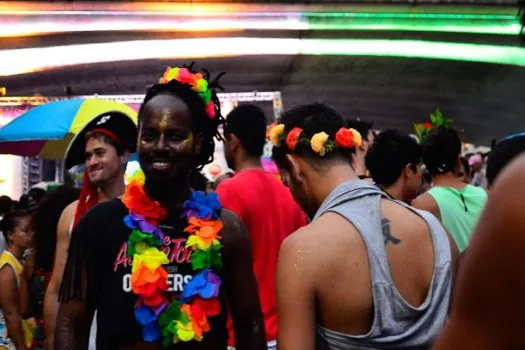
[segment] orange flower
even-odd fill
[[[197,236],[207,243],[211,245],[212,241],[220,238],[219,234],[223,227],[222,221],[218,220],[208,220],[200,219],[192,216],[189,220],[189,225],[184,231]]]
[[[167,274],[166,270],[162,267],[158,268],[153,272],[145,266],[143,265],[134,273],[132,273],[131,281],[133,292],[145,298],[153,298],[168,289],[167,280]]]
[[[336,145],[339,147],[344,148],[351,148],[355,146],[354,143],[354,136],[353,132],[348,129],[344,128],[340,128],[337,132],[335,136]]]
[[[288,134],[286,138],[286,143],[288,147],[293,152],[299,140],[302,130],[301,128],[295,127]]]
[[[142,216],[150,223],[156,223],[166,217],[167,211],[162,207],[158,201],[151,200],[146,194],[142,185],[135,181],[132,181],[126,188],[125,194],[122,199],[123,204],[132,212]]]

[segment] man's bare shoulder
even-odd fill
[[[351,243],[356,240],[361,240],[360,234],[354,226],[347,220],[338,214],[329,212],[301,228],[286,238],[282,245],[281,251],[288,251],[313,252],[317,255],[336,254],[341,251],[343,246],[345,253],[354,249],[360,249],[362,245],[355,245]],[[303,254],[303,258],[307,255]]]
[[[66,233],[68,238],[69,236],[69,229],[74,219],[76,212],[78,203],[78,199],[68,205],[62,212],[59,220],[58,227],[58,234],[61,235],[66,235]]]
[[[71,203],[63,210],[61,215],[64,216],[70,217],[74,217],[75,214],[77,209],[78,203],[79,201],[77,200]]]

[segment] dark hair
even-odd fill
[[[215,113],[215,118],[210,118],[206,111],[206,107],[201,97],[197,92],[193,91],[190,85],[181,83],[174,79],[166,83],[155,84],[149,88],[141,105],[138,115],[139,127],[143,117],[144,109],[148,101],[157,96],[163,94],[176,96],[186,103],[191,114],[192,118],[192,128],[194,133],[198,133],[202,135],[203,141],[201,151],[196,157],[194,166],[198,170],[202,169],[205,165],[212,162],[215,148],[214,138],[221,140],[223,139],[218,130],[219,126],[224,124],[224,119],[221,114],[220,107],[220,102],[214,89],[223,89],[218,83],[218,80],[224,73],[219,74],[213,81],[209,81],[209,73],[203,69],[205,79],[209,82],[208,89],[211,89],[211,99],[214,103]],[[191,73],[194,73],[192,65],[184,67],[189,69]]]
[[[361,120],[348,120],[346,123],[347,128],[351,128],[355,129],[361,134],[364,141],[368,141],[368,135],[370,131],[372,131],[374,123]]]
[[[470,175],[470,166],[467,158],[465,157],[461,157],[461,162],[464,169],[466,175]]]
[[[374,143],[366,155],[366,166],[375,182],[380,185],[389,186],[395,183],[399,178],[406,165],[410,164],[413,170],[417,171],[417,165],[421,163],[422,151],[421,147],[415,139],[396,130],[386,130],[378,135]]]
[[[525,133],[519,133],[521,134],[512,135],[499,142],[493,149],[489,155],[486,170],[486,177],[489,185],[492,185],[498,175],[510,162],[520,154],[525,151]]]
[[[57,228],[59,220],[63,210],[71,203],[78,199],[80,193],[79,189],[72,188],[64,185],[58,187],[46,195],[40,203],[38,208],[33,215],[33,227],[35,234],[35,248],[36,252],[35,259],[35,265],[46,271],[52,271],[56,251],[57,233]]]
[[[345,127],[345,122],[341,115],[331,108],[321,103],[313,103],[315,104],[302,105],[292,108],[283,113],[279,122],[285,125],[284,131],[284,135],[287,135],[289,131],[296,127],[302,128],[301,138],[309,139],[318,132],[326,132],[333,141],[335,139],[335,135],[339,129]],[[321,156],[312,150],[309,142],[298,142],[293,153],[297,154],[304,158],[308,163],[318,171],[322,170],[328,165],[334,162],[343,162],[348,163],[348,159],[349,153],[353,152],[355,148],[349,149],[342,149],[338,148]],[[280,147],[273,147],[272,156],[279,168],[286,168],[285,163],[285,155],[290,152],[284,139]]]
[[[191,185],[192,189],[199,191],[205,192],[207,188],[208,182],[208,180],[205,175],[204,175],[199,171],[192,171],[191,180]]]
[[[85,138],[86,143],[91,139],[102,139],[104,143],[105,143],[112,146],[116,151],[119,156],[123,154],[126,149],[125,148],[122,144],[117,142],[113,139],[107,135],[101,132],[99,132],[95,130],[96,131],[90,131],[86,133]]]
[[[15,211],[6,214],[0,222],[0,228],[4,236],[7,243],[10,242],[8,238],[9,234],[14,232],[19,223],[22,218],[30,217],[30,214],[24,211]]]
[[[423,144],[423,160],[429,172],[433,176],[450,172],[453,172],[456,168],[458,158],[461,152],[461,141],[458,134],[455,129],[444,127],[440,127],[431,130],[426,137]]]
[[[1,196],[0,197],[0,214],[5,214],[11,211],[12,211],[13,203],[12,199],[9,196],[3,195]]]
[[[234,134],[239,139],[241,144],[251,156],[258,157],[262,156],[266,140],[265,138],[266,132],[266,119],[264,113],[260,107],[253,105],[248,104],[244,105],[241,105],[232,110],[226,119],[225,134]]]

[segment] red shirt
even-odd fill
[[[276,340],[278,328],[275,279],[279,249],[281,244],[286,237],[308,223],[307,219],[287,188],[272,174],[261,169],[249,169],[238,172],[233,178],[225,180],[216,189],[223,207],[232,211],[238,215],[246,227],[250,235],[252,244],[254,271],[258,284],[261,304],[264,317],[267,341]],[[229,321],[230,345],[234,346],[233,326]]]

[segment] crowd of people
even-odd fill
[[[521,272],[524,220],[518,205],[525,192],[524,169],[525,134],[514,134],[498,142],[488,154],[462,154],[462,143],[457,131],[450,125],[428,125],[428,132],[418,140],[398,130],[375,131],[372,124],[359,120],[349,120],[325,104],[315,103],[292,107],[270,126],[262,110],[254,105],[240,105],[223,118],[216,92],[220,82],[191,66],[168,68],[158,83],[150,87],[139,110],[137,127],[128,116],[113,111],[95,117],[73,139],[66,157],[66,166],[86,165],[81,189],[64,185],[50,191],[34,188],[17,203],[0,196],[1,229],[5,243],[0,256],[0,349],[129,349],[156,348],[226,350],[400,349],[524,349],[521,295],[525,287]],[[218,179],[211,187],[199,171],[213,160],[215,140],[223,140],[226,160],[233,173]],[[267,141],[273,143],[273,158],[280,171],[280,178],[264,170],[260,160]],[[141,170],[125,181],[124,174],[131,154],[137,152]]]

